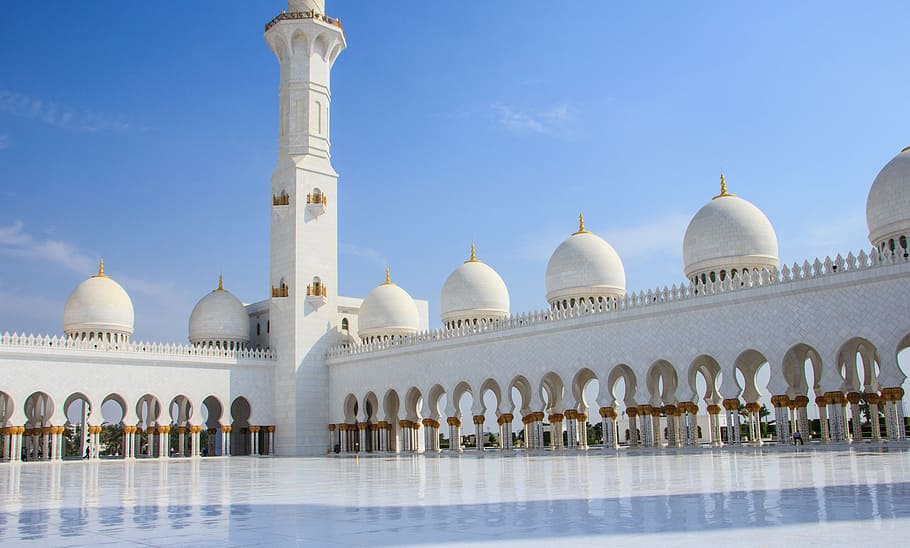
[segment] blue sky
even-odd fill
[[[514,313],[543,307],[546,260],[558,243],[576,229],[578,211],[584,211],[587,227],[608,239],[624,259],[630,291],[683,282],[681,244],[688,219],[717,192],[718,174],[725,170],[730,190],[758,205],[772,219],[785,262],[867,247],[864,210],[867,191],[878,169],[910,142],[910,72],[907,67],[909,5],[901,2],[731,3],[493,2],[375,2],[328,0],[328,13],[342,18],[349,44],[333,70],[333,162],[340,175],[340,290],[345,295],[362,296],[382,280],[387,262],[398,284],[431,304],[431,323],[438,326],[438,293],[448,273],[466,259],[472,239],[480,258],[498,270],[510,288]],[[191,307],[224,276],[226,286],[247,303],[265,298],[268,290],[269,179],[276,157],[278,65],[262,39],[263,24],[285,7],[282,0],[126,3],[101,0],[94,2],[9,3],[0,22],[0,330],[60,333],[63,303],[72,288],[95,271],[98,256],[135,301],[137,339],[184,341]]]

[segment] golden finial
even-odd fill
[[[225,290],[223,286],[223,275],[219,273],[219,281],[218,286],[215,292],[224,292]]]
[[[584,218],[582,213],[580,213],[579,216],[579,230],[573,234],[581,234],[589,232],[585,229],[584,222]]]
[[[721,172],[720,177],[720,194],[713,198],[716,199],[722,197],[731,196],[735,196],[735,194],[728,193],[726,185],[725,176],[723,172]]]
[[[471,247],[471,251],[470,258],[467,262],[478,262],[477,258],[476,257],[476,251],[474,242],[472,242]]]
[[[392,284],[390,274],[390,270],[388,266],[386,269],[386,274],[385,285],[389,285]]]
[[[106,278],[107,277],[104,271],[104,262],[102,257],[99,262],[99,269],[98,273],[95,277],[102,278]]]

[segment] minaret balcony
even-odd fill
[[[316,308],[327,303],[327,287],[321,283],[307,284],[307,301]]]
[[[285,298],[289,296],[289,289],[286,285],[282,285],[278,287],[272,286],[271,291],[272,298]]]
[[[265,25],[266,32],[281,21],[291,20],[313,19],[337,27],[341,30],[342,26],[340,19],[327,16],[314,10],[307,11],[283,12],[274,18]]]
[[[327,196],[323,193],[307,193],[307,209],[315,216],[323,215],[326,211],[327,203]]]

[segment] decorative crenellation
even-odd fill
[[[124,344],[109,343],[100,339],[88,340],[78,340],[70,337],[59,336],[5,333],[0,338],[0,347],[32,348],[62,350],[112,352],[132,353],[150,355],[204,358],[231,358],[247,360],[265,360],[272,361],[278,358],[271,349],[233,349],[204,345],[195,346],[166,343],[131,342]]]
[[[604,314],[616,314],[631,313],[645,307],[707,298],[732,292],[757,291],[766,286],[779,286],[824,277],[837,276],[853,272],[886,267],[910,262],[910,256],[900,248],[894,252],[882,252],[873,247],[870,252],[848,253],[846,258],[839,254],[834,258],[829,257],[783,266],[779,269],[763,269],[751,272],[737,273],[722,280],[676,285],[644,291],[629,293],[620,298],[611,298],[593,302],[586,300],[579,300],[574,307],[556,310],[549,308],[515,315],[495,321],[463,322],[461,326],[439,328],[408,335],[374,340],[358,344],[354,343],[338,345],[328,351],[327,358],[335,358],[364,354],[400,347],[431,344],[441,341],[517,329],[524,329],[537,325]]]
[[[342,27],[340,19],[327,16],[314,10],[308,10],[310,11],[283,12],[274,18],[265,25],[265,31],[267,31],[281,21],[288,20],[314,19],[342,29]]]

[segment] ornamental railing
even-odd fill
[[[314,10],[309,11],[295,12],[283,12],[274,18],[265,25],[265,31],[267,31],[281,21],[289,20],[314,19],[339,28],[343,28],[340,19],[327,16],[323,14],[319,13]]]
[[[595,302],[581,300],[571,307],[558,310],[551,308],[519,314],[497,321],[481,321],[476,324],[468,322],[459,327],[428,330],[411,335],[384,338],[361,344],[345,344],[332,347],[327,354],[329,359],[364,354],[402,347],[430,344],[440,341],[524,328],[590,316],[630,313],[654,305],[708,298],[726,293],[747,291],[770,285],[783,285],[813,279],[834,276],[910,262],[910,253],[899,247],[895,252],[883,251],[873,248],[869,254],[862,250],[856,256],[851,252],[845,257],[839,255],[812,262],[795,263],[771,270],[766,269],[729,276],[724,280],[667,287],[627,294],[620,298],[611,298]]]
[[[116,343],[106,342],[102,340],[84,340],[63,336],[4,333],[0,338],[0,350],[7,348],[28,348],[54,350],[92,351],[103,352],[118,352],[173,357],[220,358],[272,361],[277,359],[276,353],[269,349],[228,349],[215,347],[142,342]]]

